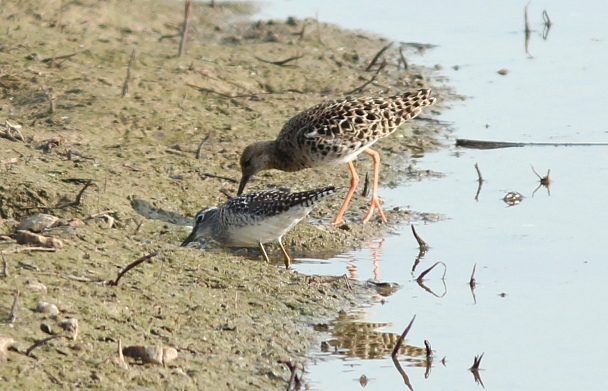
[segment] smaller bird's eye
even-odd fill
[[[251,166],[251,161],[250,159],[245,161],[244,161],[243,165],[244,167],[248,167]]]

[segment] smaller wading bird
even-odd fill
[[[219,207],[209,207],[202,210],[195,216],[192,232],[180,246],[184,246],[200,238],[211,238],[224,246],[239,247],[246,247],[254,245],[258,245],[268,263],[269,259],[264,247],[264,243],[277,241],[284,255],[285,263],[287,269],[292,262],[282,243],[281,237],[311,212],[313,208],[325,198],[335,192],[333,185],[324,188],[302,192],[292,193],[285,191],[269,191],[255,192],[233,198]]]
[[[385,223],[386,218],[381,208],[377,190],[380,165],[379,153],[369,148],[377,141],[391,134],[404,122],[415,117],[421,112],[423,107],[434,104],[436,98],[430,97],[431,89],[421,89],[415,92],[409,92],[385,98],[379,97],[348,98],[319,104],[293,117],[285,124],[275,140],[255,142],[245,148],[240,159],[242,175],[237,195],[241,195],[250,178],[261,170],[275,169],[291,172],[313,167],[326,167],[347,162],[351,175],[351,187],[333,223],[340,224],[344,222],[343,216],[359,182],[359,178],[352,162],[362,151],[372,156],[373,162],[373,183],[370,209],[363,219],[363,224],[371,219],[375,208]]]

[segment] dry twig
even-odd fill
[[[16,319],[17,315],[16,315],[18,308],[18,299],[20,295],[20,291],[18,289],[14,294],[14,298],[10,313],[8,319],[8,323],[13,323]]]
[[[43,84],[41,87],[45,96],[48,101],[50,106],[49,107],[48,113],[52,113],[51,114],[55,112],[55,99],[53,95],[51,90],[47,89]]]
[[[393,351],[392,351],[391,355],[394,359],[396,357],[404,341],[406,336],[410,330],[416,317],[416,315],[414,315],[412,319],[401,335],[394,347]]]
[[[128,265],[122,270],[119,273],[114,281],[110,281],[109,280],[108,285],[113,286],[117,286],[119,281],[122,277],[125,274],[130,270],[135,267],[144,262],[156,256],[163,251],[159,250],[158,250],[154,252],[144,256],[135,261]]]
[[[201,158],[202,148],[203,146],[209,139],[211,137],[212,131],[209,131],[205,137],[200,143],[197,149],[197,151],[195,157],[196,159],[200,159]]]
[[[354,94],[360,92],[368,85],[375,81],[379,73],[383,70],[386,65],[386,61],[383,61],[378,68],[375,73],[370,79],[360,86],[352,90],[345,93],[347,95]]]
[[[259,57],[255,56],[256,59],[262,62],[271,64],[279,66],[294,66],[292,65],[288,65],[289,62],[294,61],[303,57],[305,56],[303,55],[297,55],[288,58],[284,60],[274,61],[266,60]]]
[[[371,70],[371,69],[376,63],[380,57],[385,51],[391,47],[393,43],[391,42],[385,46],[379,51],[377,53],[365,69],[366,72]],[[381,67],[383,67],[382,64]]]
[[[127,73],[124,84],[123,85],[121,93],[121,97],[124,97],[128,95],[129,91],[129,86],[131,82],[131,71],[132,65],[134,61],[136,52],[135,49],[133,49],[129,60],[127,69]]]
[[[182,57],[185,53],[185,49],[187,40],[191,13],[192,9],[192,0],[185,0],[185,12],[183,24],[181,33],[181,37],[179,46],[178,57]]]
[[[232,183],[238,183],[238,180],[236,180],[233,178],[223,176],[209,173],[199,173],[199,178],[200,176],[202,180],[203,179],[206,177],[211,178],[215,178],[224,180],[228,181]]]
[[[424,251],[428,250],[429,246],[428,245],[417,233],[414,225],[411,225],[411,229],[414,236],[418,243],[419,247],[420,251]]]

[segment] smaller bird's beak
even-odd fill
[[[237,196],[240,196],[243,192],[243,191],[251,176],[249,175],[243,175],[241,179],[237,193]]]
[[[194,226],[190,235],[185,239],[181,245],[181,247],[185,247],[186,246],[190,243],[196,239],[196,226]]]

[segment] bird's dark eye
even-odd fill
[[[244,161],[243,165],[244,167],[248,167],[251,166],[251,161],[250,159],[245,161]]]
[[[204,215],[203,214],[199,214],[201,215],[196,216],[195,225],[201,223],[203,219]]]

